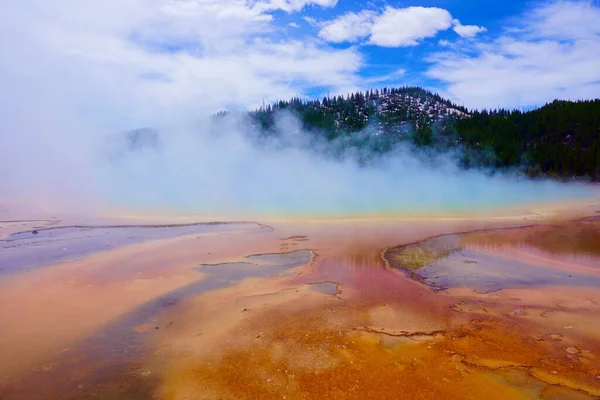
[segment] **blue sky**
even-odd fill
[[[465,24],[486,27],[486,33],[479,36],[488,38],[497,36],[501,34],[505,25],[511,18],[527,9],[525,2],[517,0],[499,1],[464,1],[451,0],[429,1],[373,1],[371,6],[365,6],[365,2],[351,0],[343,1],[338,2],[336,7],[328,9],[313,7],[308,8],[305,13],[308,17],[318,20],[332,20],[347,13],[356,13],[365,10],[377,11],[389,7],[400,9],[417,6],[441,8],[449,11],[453,17]],[[441,87],[439,82],[422,74],[428,65],[425,60],[430,53],[440,49],[439,41],[444,40],[451,42],[457,42],[461,38],[451,29],[440,31],[434,36],[419,40],[419,45],[406,47],[383,47],[362,42],[361,52],[365,57],[365,65],[359,72],[361,77],[372,78],[392,73],[400,68],[406,71],[402,78],[398,77],[390,83],[425,86],[436,90]],[[299,34],[314,34],[315,28],[295,14],[286,15],[281,13],[282,20],[288,20],[299,25]],[[333,44],[334,47],[345,48],[353,43]]]
[[[600,17],[599,3],[592,1],[461,1],[454,0],[424,1],[372,1],[368,3],[350,0],[340,0],[332,8],[307,7],[302,14],[276,13],[281,24],[292,24],[298,30],[289,35],[296,37],[316,35],[337,49],[358,48],[364,60],[357,74],[361,79],[361,89],[371,86],[412,85],[422,86],[440,93],[459,103],[471,108],[498,107],[529,109],[539,106],[556,98],[573,99],[596,98],[600,75],[591,71],[593,63],[599,61],[600,47],[585,45],[599,38],[598,24],[593,21]],[[374,24],[389,10],[413,10],[417,7],[445,10],[462,25],[478,28],[471,34],[458,34],[452,26],[440,28],[413,42],[381,45],[367,36],[355,39],[331,38],[326,34],[329,27],[351,15],[370,14]],[[482,80],[465,91],[468,78],[452,86],[452,79],[435,72],[436,62],[443,53],[456,59],[474,63],[481,62]],[[551,77],[553,81],[547,82],[544,76],[556,75],[556,71],[548,70],[548,63],[554,59],[569,61],[574,70],[580,69],[575,63],[580,62],[582,74],[586,77],[582,85],[577,73]],[[533,54],[538,46],[550,46],[547,58],[534,55],[528,59],[519,60],[519,54],[515,55],[510,48],[502,48],[511,45],[531,47]],[[519,65],[507,66],[506,70],[491,67],[481,59],[486,55],[505,59]],[[478,96],[472,94],[487,83],[498,90],[496,95],[488,91]],[[519,85],[519,80],[533,82],[537,78],[536,69],[540,70],[540,85]],[[590,51],[583,58],[572,55],[580,49]],[[572,32],[572,26],[581,24],[581,32]],[[309,91],[313,97],[321,94],[318,89]],[[351,33],[357,29],[350,24],[347,28]],[[403,30],[400,21],[396,29]],[[532,86],[533,92],[528,92],[528,86]],[[561,69],[560,63],[554,68]],[[506,86],[514,86],[507,91]],[[402,74],[394,73],[401,70]]]
[[[198,207],[202,212],[285,208],[324,210],[382,210],[394,205],[409,210],[423,206],[438,207],[447,201],[486,204],[497,197],[505,203],[572,191],[570,187],[552,186],[545,193],[540,185],[513,185],[512,180],[492,180],[480,174],[460,172],[441,159],[440,170],[434,170],[407,156],[394,157],[390,164],[371,169],[319,159],[294,149],[264,153],[248,142],[244,127],[230,121],[209,130],[205,118],[219,109],[252,109],[263,103],[298,95],[312,97],[394,85],[421,85],[469,108],[496,107],[534,107],[556,99],[583,99],[599,97],[600,89],[600,7],[597,2],[584,0],[491,1],[376,1],[368,3],[340,0],[0,0],[0,116],[0,184],[2,196],[46,204],[58,198],[71,208],[100,206],[103,199],[115,205],[122,201]],[[134,153],[120,161],[108,157],[123,131],[149,126],[159,128],[163,142],[158,151]],[[296,121],[283,118],[283,130],[296,132]]]
[[[293,96],[320,97],[327,93],[344,94],[355,90],[398,85],[421,85],[470,108],[497,107],[531,108],[559,98],[576,99],[596,98],[600,92],[600,5],[594,0],[485,1],[431,0],[398,1],[312,0],[110,0],[90,2],[75,0],[14,0],[0,3],[3,22],[0,26],[0,80],[5,94],[2,106],[5,112],[20,112],[34,102],[43,109],[75,119],[77,123],[114,126],[148,125],[162,119],[174,120],[226,108],[250,109],[263,103]]]
[[[359,12],[365,10],[380,10],[386,7],[403,8],[418,6],[425,7],[434,7],[448,10],[454,17],[466,24],[473,24],[485,27],[489,36],[501,34],[503,25],[510,17],[522,12],[525,8],[525,2],[517,0],[499,1],[464,1],[451,0],[429,1],[374,1],[365,6],[366,1],[342,0],[337,3],[336,7],[328,9],[311,7],[306,10],[305,14],[311,18],[324,20],[333,19],[350,12]],[[390,73],[399,68],[406,70],[406,76],[399,81],[403,83],[434,87],[438,85],[436,81],[429,79],[421,74],[427,65],[424,60],[428,53],[434,51],[438,48],[440,40],[456,41],[459,37],[452,29],[438,32],[435,36],[421,40],[418,46],[388,48],[368,44],[361,47],[361,53],[365,55],[366,62],[360,74],[365,77],[373,77]],[[296,14],[286,15],[281,13],[282,20],[294,22],[301,26],[299,34],[313,34],[316,29]],[[348,47],[347,43],[332,45],[341,48]]]

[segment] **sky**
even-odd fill
[[[296,96],[318,98],[326,94],[343,94],[362,89],[403,85],[420,85],[469,108],[532,108],[557,98],[574,100],[599,97],[600,81],[600,4],[594,1],[450,0],[375,0],[371,1],[339,0],[114,0],[92,1],[68,0],[7,0],[0,3],[0,52],[1,109],[6,113],[23,114],[24,104],[37,104],[51,114],[68,113],[109,129],[124,129],[151,124],[158,120],[228,109],[251,109],[263,103]]]
[[[271,212],[314,215],[354,213],[429,212],[442,209],[476,209],[575,196],[580,188],[555,182],[527,181],[513,174],[491,177],[480,171],[459,171],[452,154],[426,160],[402,148],[364,169],[351,154],[336,161],[291,143],[303,143],[309,136],[290,115],[277,125],[285,140],[260,148],[249,137],[247,120],[218,123],[208,117],[217,110],[248,110],[279,99],[345,94],[362,89],[407,85],[423,86],[469,108],[496,107],[534,107],[557,98],[580,99],[597,97],[600,92],[600,5],[587,1],[505,1],[423,0],[417,3],[401,1],[303,0],[0,0],[0,150],[0,200],[54,205],[69,209],[122,206],[134,211],[153,207],[215,215],[248,215]],[[130,152],[122,132],[143,127],[155,127],[160,131],[159,146]]]

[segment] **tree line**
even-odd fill
[[[331,140],[348,137],[347,144],[354,146],[373,146],[372,141],[361,137],[358,132],[368,132],[380,144],[373,148],[379,152],[389,151],[398,143],[409,142],[416,147],[429,147],[441,151],[460,148],[460,165],[464,168],[484,167],[492,169],[521,168],[530,177],[549,176],[557,178],[580,177],[600,182],[600,100],[593,100],[572,102],[556,100],[538,109],[527,111],[499,109],[471,111],[420,87],[401,87],[353,93],[346,96],[328,96],[320,100],[304,100],[297,98],[266,105],[250,113],[258,129],[267,133],[273,130],[278,114],[285,110],[291,112],[298,117],[304,130]]]

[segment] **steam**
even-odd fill
[[[131,212],[173,212],[225,217],[248,218],[258,216],[304,216],[329,217],[333,216],[446,214],[454,212],[470,212],[528,203],[591,195],[591,189],[579,184],[563,184],[552,181],[532,181],[514,174],[492,176],[482,171],[459,169],[453,155],[418,154],[406,146],[397,146],[393,151],[378,157],[371,157],[370,151],[349,147],[345,141],[327,142],[314,133],[303,132],[293,115],[282,114],[276,124],[276,134],[265,138],[252,128],[249,120],[241,115],[215,119],[208,118],[193,124],[165,124],[157,129],[140,131],[134,139],[123,134],[112,134],[103,138],[103,144],[87,143],[86,172],[93,185],[85,185],[77,175],[67,174],[70,189],[65,194],[71,197],[89,197],[86,201]],[[369,140],[379,140],[367,131],[355,134]]]
[[[282,114],[276,122],[276,135],[261,137],[244,115],[188,120],[179,114],[176,118],[147,120],[154,129],[139,131],[136,137],[83,116],[71,105],[58,104],[43,90],[33,108],[25,98],[1,102],[4,117],[0,122],[0,146],[3,152],[0,162],[1,200],[60,210],[101,213],[112,212],[143,213],[181,213],[224,218],[251,218],[263,216],[299,217],[321,217],[443,214],[483,210],[528,203],[588,196],[596,193],[585,185],[529,180],[514,174],[493,176],[481,171],[459,169],[453,155],[420,154],[405,146],[400,146],[381,156],[349,146],[347,138],[329,144],[317,134],[303,131],[294,115]],[[367,130],[354,134],[368,141],[380,140]]]

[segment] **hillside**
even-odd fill
[[[474,112],[468,119],[457,120],[454,128],[463,146],[472,151],[486,148],[493,151],[496,159],[490,161],[490,166],[499,168],[517,166],[525,166],[527,174],[533,177],[544,174],[556,177],[586,177],[600,182],[600,100],[571,102],[557,100],[536,110],[527,112],[502,110]]]
[[[468,115],[468,111],[463,107],[458,106],[442,98],[438,95],[420,88],[412,87],[402,87],[353,93],[346,96],[326,97],[320,100],[303,101],[297,98],[265,106],[251,114],[260,128],[267,130],[273,128],[275,117],[280,110],[288,110],[298,115],[305,130],[322,132],[330,138],[367,129],[373,134],[390,134],[402,136],[438,122],[445,122],[448,118],[459,119]]]
[[[393,150],[400,142],[418,148],[431,148],[438,152],[452,152],[459,155],[459,165],[465,169],[482,167],[490,170],[517,169],[531,177],[576,178],[600,181],[600,100],[571,102],[557,100],[538,109],[527,112],[516,110],[492,110],[470,111],[422,88],[403,87],[355,93],[346,96],[326,97],[321,100],[302,101],[298,98],[267,105],[248,113],[250,130],[260,137],[276,134],[276,121],[283,112],[290,112],[298,118],[304,130],[317,139],[311,145],[313,149],[330,156],[343,156],[349,149],[358,155],[361,163]],[[156,147],[160,141],[159,133],[151,129],[142,129],[127,133],[128,149],[133,150],[146,147]],[[226,117],[228,112],[220,112],[217,116]]]
[[[390,150],[396,142],[410,141],[418,146],[435,147],[440,152],[459,147],[462,155],[460,162],[463,168],[482,167],[494,169],[517,168],[532,177],[549,176],[558,178],[579,177],[600,181],[600,100],[571,102],[557,100],[538,109],[527,112],[503,110],[470,111],[422,88],[403,87],[355,93],[347,96],[327,97],[321,100],[303,101],[297,98],[272,104],[250,113],[256,128],[264,132],[272,130],[279,111],[288,110],[298,116],[305,130],[332,140],[341,136],[352,139],[345,142],[353,146],[372,145],[363,138],[358,140],[356,133],[363,131],[379,136],[377,146],[371,146],[379,152]]]

